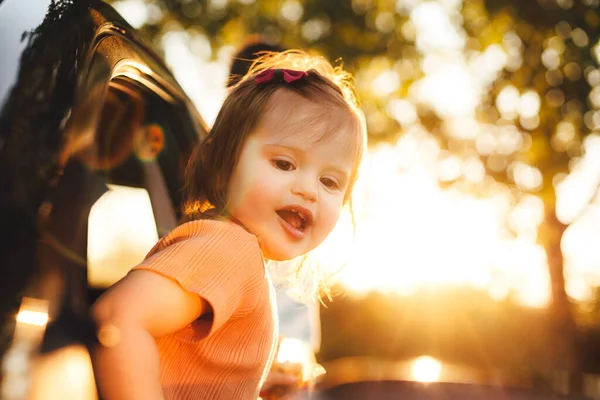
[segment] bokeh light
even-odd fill
[[[431,357],[427,356],[422,356],[413,361],[411,368],[411,375],[415,381],[425,383],[429,383],[438,381],[442,374],[443,367],[441,363],[437,360]]]
[[[562,243],[568,295],[579,301],[590,300],[595,286],[600,286],[600,264],[591,241],[600,233],[597,190],[600,173],[594,161],[596,132],[600,127],[600,44],[585,24],[577,26],[571,21],[558,21],[545,32],[505,10],[487,12],[484,2],[399,0],[390,9],[375,1],[351,1],[354,16],[364,16],[369,34],[339,21],[339,16],[316,11],[304,0],[275,2],[235,1],[244,10],[215,30],[233,4],[226,1],[211,1],[203,18],[200,8],[192,10],[193,1],[182,6],[189,26],[167,18],[161,0],[119,0],[111,3],[135,26],[164,22],[156,38],[172,71],[210,126],[224,97],[229,61],[247,33],[257,29],[251,17],[260,14],[266,23],[261,32],[265,38],[283,40],[285,45],[337,50],[344,46],[366,52],[384,43],[383,51],[341,61],[353,72],[371,136],[378,139],[369,152],[356,202],[357,232],[353,239],[351,219],[343,217],[333,236],[314,254],[317,261],[334,271],[343,270],[335,277],[352,292],[361,293],[373,290],[409,294],[424,285],[467,285],[486,291],[493,299],[508,299],[536,308],[549,304],[551,293],[547,257],[539,237],[548,214],[554,206],[559,220],[568,225]],[[590,84],[585,98],[574,99],[572,85]],[[558,7],[570,11],[574,2],[556,1]],[[591,27],[598,18],[586,12],[584,22]],[[589,54],[596,64],[579,62],[581,54]],[[341,52],[332,51],[331,57],[336,60]]]

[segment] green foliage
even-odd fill
[[[599,66],[592,56],[591,48],[595,43],[600,23],[597,14],[598,2],[575,2],[561,1],[563,7],[551,1],[539,1],[517,2],[502,0],[492,0],[485,3],[489,17],[489,23],[492,28],[483,35],[477,37],[482,45],[489,41],[493,33],[503,35],[510,30],[516,32],[523,44],[524,63],[521,67],[513,71],[506,71],[501,78],[495,81],[492,90],[492,95],[497,95],[502,88],[510,84],[518,88],[533,88],[541,97],[540,117],[539,126],[529,130],[536,145],[520,151],[520,157],[536,166],[547,175],[546,182],[550,182],[553,175],[559,171],[568,172],[568,162],[571,158],[581,155],[581,139],[597,127],[590,122],[586,124],[584,120],[586,113],[595,111],[588,99],[591,88],[586,76]],[[575,134],[568,144],[560,147],[553,143],[557,127],[564,120],[574,125]],[[548,68],[543,62],[545,49],[556,48],[560,53],[560,61],[555,68]],[[474,37],[477,32],[470,30]]]

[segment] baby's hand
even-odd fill
[[[303,385],[299,375],[293,371],[285,371],[278,368],[272,368],[261,390],[260,395],[263,400],[287,399],[295,392],[300,389]]]

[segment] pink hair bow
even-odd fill
[[[263,71],[256,76],[255,81],[257,84],[261,84],[272,81],[274,78],[276,82],[282,80],[287,83],[291,83],[309,75],[306,71],[301,71],[286,69],[268,69]]]

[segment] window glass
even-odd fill
[[[91,287],[107,287],[123,277],[135,265],[139,263],[158,240],[158,236],[150,198],[146,189],[113,185],[109,185],[109,189],[91,208],[88,221],[88,246],[87,250],[88,272],[88,280]]]
[[[109,190],[96,201],[91,209],[88,220],[88,245],[87,249],[88,281],[91,287],[102,290],[115,282],[141,261],[158,239],[174,228],[179,223],[184,170],[190,153],[198,137],[189,114],[185,108],[174,101],[169,101],[141,84],[127,78],[121,77],[111,81],[96,133],[96,146],[92,146],[83,159],[88,168],[102,175]]]

